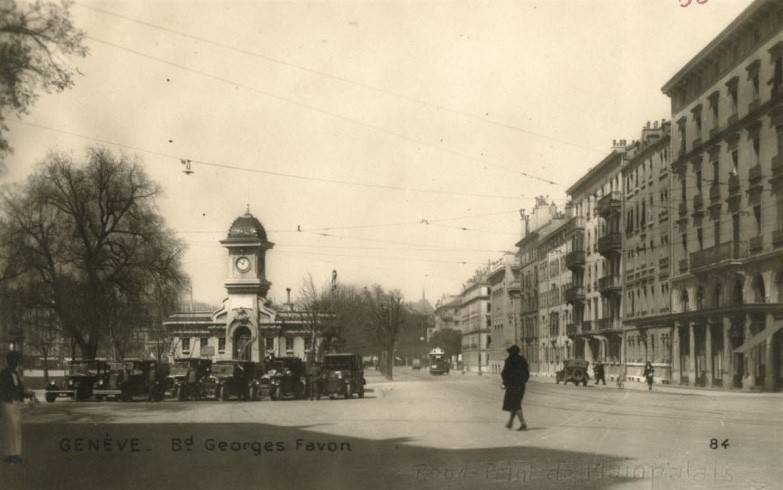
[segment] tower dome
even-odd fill
[[[249,212],[236,218],[229,229],[227,238],[230,240],[235,239],[248,239],[259,240],[265,242],[267,241],[267,235],[265,230],[260,221]]]

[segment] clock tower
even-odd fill
[[[265,269],[265,253],[275,245],[268,241],[266,232],[259,220],[248,212],[234,220],[225,239],[220,242],[228,251],[228,267],[229,275],[225,282],[225,286],[231,303],[230,309],[239,307],[255,309],[255,305],[259,298],[265,298],[271,284],[266,278]]]

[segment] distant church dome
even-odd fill
[[[229,229],[228,234],[228,239],[244,239],[248,238],[259,239],[265,242],[267,241],[267,235],[265,230],[260,221],[256,218],[248,211],[243,215],[236,218]]]

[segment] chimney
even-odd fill
[[[293,306],[291,302],[291,288],[286,288],[287,298],[287,305],[288,305],[290,310],[293,311]]]

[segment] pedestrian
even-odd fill
[[[645,378],[648,385],[648,391],[651,391],[654,379],[654,374],[655,370],[650,361],[647,361],[645,367],[643,374]]]
[[[618,377],[617,380],[617,387],[620,388],[624,388],[624,382],[626,378],[627,374],[627,368],[625,364],[623,363],[624,364],[620,364]]]
[[[321,374],[320,365],[315,362],[311,362],[307,369],[307,390],[310,400],[316,400],[320,399],[320,382]]]
[[[595,364],[594,368],[595,384],[597,385],[601,382],[606,385],[605,377],[605,373],[603,364],[598,360]]]
[[[22,374],[22,355],[17,351],[10,351],[6,356],[7,367],[0,372],[0,413],[3,444],[6,454],[2,460],[6,463],[19,464],[23,462],[22,457],[22,431],[20,407],[26,397],[35,401],[34,393],[24,389]]]
[[[520,355],[520,350],[518,346],[512,345],[507,350],[509,355],[505,361],[503,370],[501,375],[505,392],[503,404],[503,410],[510,412],[509,422],[505,425],[510,430],[513,425],[514,417],[517,416],[521,424],[517,430],[523,431],[527,429],[521,405],[525,390],[525,386],[529,378],[529,368],[526,359]]]

